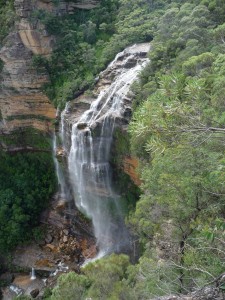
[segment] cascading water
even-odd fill
[[[35,270],[32,266],[31,275],[30,279],[32,280],[35,280],[36,279]]]
[[[92,219],[100,255],[113,252],[119,252],[129,246],[129,238],[124,224],[120,206],[120,196],[113,190],[111,176],[112,171],[110,167],[109,160],[114,128],[124,119],[125,106],[130,86],[137,78],[139,73],[148,62],[146,55],[149,49],[149,45],[143,44],[141,45],[135,45],[126,49],[117,55],[115,59],[101,75],[108,74],[109,77],[113,77],[111,84],[103,88],[98,97],[91,105],[72,126],[71,143],[68,160],[69,172],[75,200],[77,206]],[[114,66],[117,65],[116,72]]]
[[[56,133],[54,133],[53,136],[53,158],[56,172],[58,184],[59,186],[59,195],[61,199],[66,199],[66,187],[65,178],[61,167],[58,161],[57,156],[57,148]]]
[[[67,113],[69,105],[69,102],[67,102],[64,110],[62,111],[61,116],[61,120],[60,124],[59,133],[61,140],[62,145],[65,152],[67,149],[67,148],[65,144],[65,127],[64,129],[65,121],[64,123],[65,114]]]

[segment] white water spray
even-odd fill
[[[61,139],[62,145],[65,152],[67,150],[65,138],[66,134],[65,127],[65,116],[68,111],[69,106],[69,102],[67,102],[65,108],[62,112],[61,115],[61,119],[59,131],[59,135]]]
[[[35,270],[32,266],[31,274],[31,278],[29,279],[34,280],[36,279]]]

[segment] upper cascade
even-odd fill
[[[72,125],[71,139],[67,146],[69,155],[68,158],[68,163],[70,178],[75,200],[77,206],[92,219],[100,255],[113,252],[120,252],[129,247],[129,240],[128,233],[124,224],[122,211],[120,205],[120,197],[113,188],[111,177],[112,171],[109,162],[113,133],[116,126],[121,126],[127,124],[130,116],[131,108],[131,101],[129,94],[131,84],[137,79],[140,72],[148,62],[146,55],[150,48],[149,44],[139,44],[127,48],[118,54],[114,60],[109,65],[100,75],[94,91],[97,96],[95,100],[88,98],[83,95],[68,105],[62,115],[62,129],[63,141],[65,141],[66,123]]]

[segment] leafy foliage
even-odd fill
[[[56,106],[63,106],[65,102],[72,99],[81,92],[93,85],[95,77],[104,66],[104,62],[101,62],[101,54],[104,47],[104,43],[107,42],[114,31],[114,26],[118,8],[118,0],[109,1],[105,0],[100,2],[100,6],[90,11],[81,10],[73,14],[60,17],[48,13],[42,10],[35,11],[32,17],[34,20],[38,19],[44,23],[49,33],[55,35],[57,40],[56,44],[57,46],[50,59],[46,59],[39,56],[34,57],[34,64],[38,68],[45,68],[49,74],[51,82],[44,87],[45,91],[54,102]]]
[[[56,47],[50,59],[48,59],[38,56],[34,56],[34,64],[38,69],[45,68],[49,74],[51,82],[44,87],[45,91],[52,100],[56,106],[64,106],[66,102],[72,99],[83,91],[93,86],[97,75],[116,54],[126,46],[132,43],[139,42],[143,42],[152,40],[158,19],[163,12],[163,8],[171,1],[158,1],[140,0],[136,1],[116,0],[111,1],[107,0],[101,0],[100,6],[90,11],[80,10],[79,14],[75,12],[74,14],[58,17],[54,16],[42,10],[37,10],[30,19],[34,21],[38,18],[46,27],[49,33],[56,36]]]
[[[46,153],[29,153],[9,155],[11,154],[0,153],[0,229],[0,251],[4,253],[18,244],[27,240],[32,236],[32,231],[31,229],[39,224],[39,216],[41,212],[46,206],[55,188],[55,183],[54,166],[51,157]]]
[[[127,286],[125,282],[121,281],[126,275],[125,273],[129,265],[129,258],[124,255],[112,255],[110,256],[89,264],[82,270],[82,276],[72,272],[65,275],[63,275],[59,278],[57,286],[53,289],[52,296],[48,299],[53,300],[61,299],[65,298],[69,300],[76,299],[85,299],[89,298],[94,299],[111,300],[122,299],[135,299],[132,294],[132,290]]]
[[[15,14],[13,5],[13,1],[11,0],[5,1],[7,0],[1,0],[0,3],[0,47],[1,49],[3,39],[4,39],[9,32],[10,28],[13,26],[15,18]],[[1,68],[0,66],[0,70],[1,72]]]

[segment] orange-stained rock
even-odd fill
[[[57,247],[51,244],[47,244],[43,247],[50,249],[52,252],[57,253],[58,251]]]
[[[55,207],[55,209],[57,212],[58,213],[62,212],[66,209],[67,203],[63,198],[62,200],[58,201]]]
[[[44,268],[48,267],[46,268],[51,268],[55,266],[55,264],[49,260],[45,258],[46,259],[41,259],[35,262],[35,268],[41,268],[46,267]]]
[[[82,253],[86,260],[87,259],[88,259],[96,257],[97,253],[97,250],[96,245],[93,245],[91,246],[82,252]]]
[[[123,169],[125,173],[129,175],[132,181],[138,186],[142,185],[141,184],[141,181],[137,172],[137,167],[138,169],[139,162],[137,158],[133,157],[126,156],[123,161]]]

